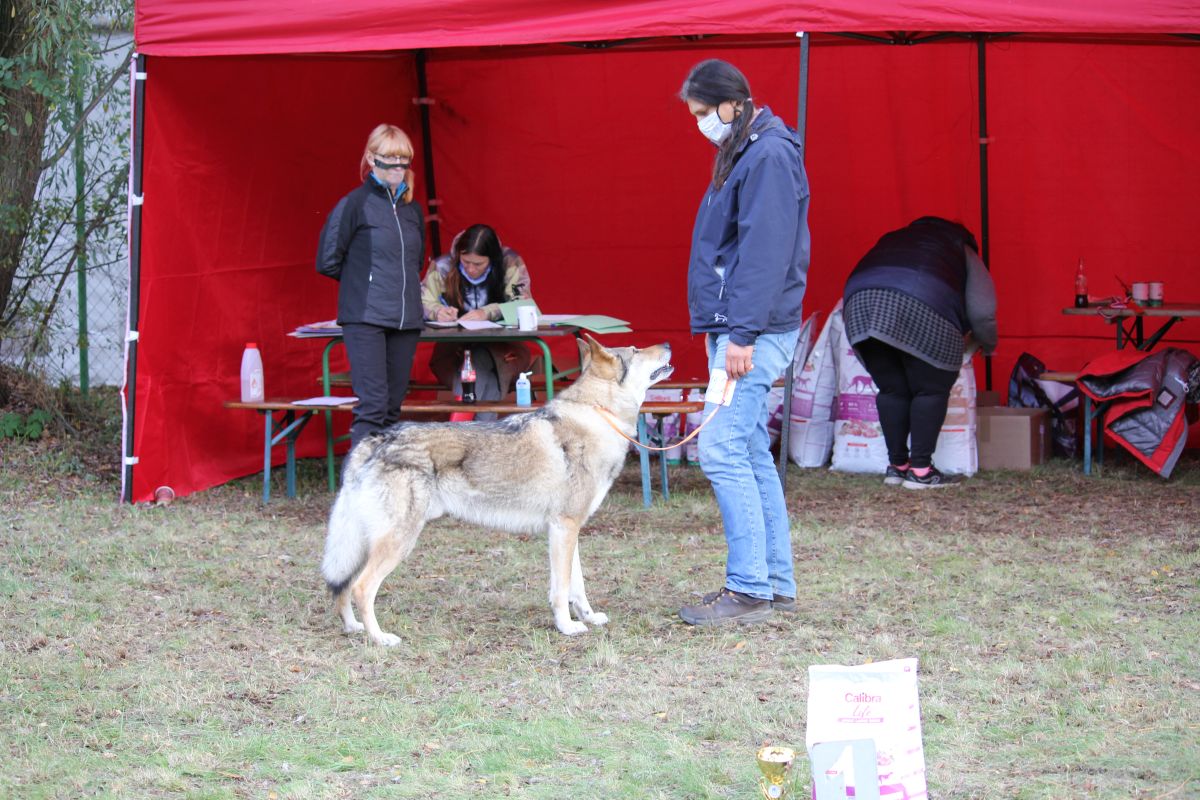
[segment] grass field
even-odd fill
[[[320,463],[304,463],[300,499],[262,506],[254,477],[154,508],[120,506],[112,482],[59,475],[53,453],[45,448],[7,454],[0,477],[0,796],[16,798],[751,798],[758,797],[754,751],[765,742],[804,749],[808,665],[918,657],[927,777],[932,798],[1200,798],[1200,614],[1200,463],[1189,459],[1169,482],[1127,463],[1088,479],[1064,461],[1027,473],[982,473],[958,491],[910,492],[823,470],[790,472],[787,488],[802,610],[752,627],[693,630],[677,621],[676,608],[721,585],[725,549],[714,501],[698,470],[674,470],[672,499],[643,511],[633,462],[581,540],[591,601],[613,621],[573,639],[555,632],[546,602],[546,542],[438,521],[428,527],[411,559],[385,582],[378,606],[381,624],[405,640],[397,649],[378,649],[341,633],[316,570],[330,498],[322,489]]]

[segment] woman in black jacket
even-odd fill
[[[339,281],[338,318],[350,362],[352,389],[359,400],[351,427],[352,444],[398,420],[423,322],[420,274],[424,250],[424,214],[419,204],[413,202],[412,144],[408,136],[396,126],[380,124],[369,135],[361,163],[362,185],[342,198],[330,214],[321,233],[316,270]]]
[[[963,225],[930,215],[884,235],[856,266],[846,283],[843,316],[848,340],[878,388],[876,404],[889,459],[884,483],[912,489],[938,488],[956,485],[961,477],[941,473],[932,463],[932,456],[947,410],[949,397],[967,350],[979,345],[989,354],[997,347],[996,300],[991,276],[979,256],[975,238]]]

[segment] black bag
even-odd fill
[[[1063,411],[1065,407],[1080,396],[1079,388],[1073,388],[1057,401],[1051,400],[1037,380],[1046,370],[1045,365],[1037,358],[1028,353],[1022,353],[1014,365],[1010,380],[1007,406],[1022,408],[1044,408],[1050,411],[1051,421],[1052,449],[1055,456],[1074,457],[1077,446],[1076,420],[1073,414],[1069,415]]]

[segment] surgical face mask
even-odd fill
[[[730,134],[732,123],[723,122],[720,118],[716,109],[709,114],[696,122],[701,133],[715,145],[719,145]]]
[[[472,278],[460,260],[459,267],[460,275],[472,285],[477,286],[483,284],[488,277],[491,271],[491,265],[489,264],[488,268],[476,278]]]

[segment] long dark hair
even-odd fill
[[[755,109],[749,84],[742,72],[728,62],[718,59],[709,59],[695,65],[686,78],[680,91],[680,98],[684,100],[696,100],[714,108],[725,102],[739,102],[743,104],[740,113],[735,116],[729,136],[720,144],[713,168],[713,183],[718,189],[723,185],[733,167],[736,154],[748,136]]]
[[[459,270],[460,257],[465,254],[486,256],[492,269],[484,283],[486,290],[488,303],[501,301],[504,283],[503,253],[498,236],[492,227],[484,224],[474,224],[461,233],[454,242],[451,253],[451,267],[446,278],[444,295],[448,303],[460,310],[464,311],[463,286],[464,280]]]

